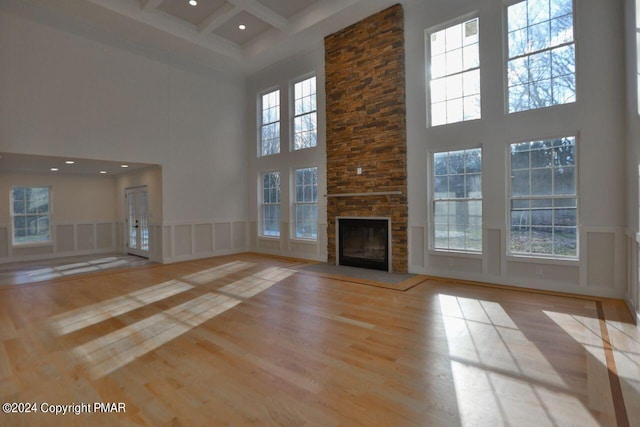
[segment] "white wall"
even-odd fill
[[[405,22],[409,191],[409,268],[411,272],[535,288],[622,298],[625,294],[627,269],[624,209],[626,196],[624,170],[624,81],[618,77],[624,66],[623,34],[620,29],[623,21],[622,0],[599,2],[576,1],[577,40],[577,103],[509,115],[505,113],[503,54],[503,0],[463,0],[452,2],[427,0],[404,2]],[[539,138],[578,134],[580,242],[580,261],[555,261],[527,258],[506,258],[508,156],[509,143]],[[482,120],[430,128],[426,123],[424,30],[475,12],[480,16],[481,52]],[[429,250],[429,225],[430,207],[428,181],[430,151],[483,146],[484,250],[482,256],[444,255]],[[276,85],[281,87],[297,74],[312,68],[323,70],[323,56],[319,53],[291,59],[251,77],[248,86],[248,120],[256,120],[255,98],[258,92]],[[255,159],[256,132],[252,129],[247,137],[249,172],[249,214],[253,223],[257,218],[255,184],[259,171],[290,168],[295,161],[287,154],[276,158]],[[274,253],[293,254],[284,238],[274,243],[258,238],[251,248]],[[326,260],[326,247],[320,245],[318,255]],[[252,237],[258,233],[254,225],[250,233]],[[288,226],[287,218],[283,218],[283,226]]]
[[[115,206],[113,178],[104,176],[82,176],[54,174],[0,173],[0,195],[6,202],[0,204],[0,263],[50,257],[107,252],[112,252],[116,249],[115,234]],[[51,187],[52,244],[34,246],[13,246],[11,236],[10,193],[13,186]]]
[[[626,219],[628,250],[627,287],[626,300],[640,321],[640,285],[639,281],[640,229],[638,213],[640,205],[639,197],[640,163],[640,124],[639,89],[640,68],[637,64],[640,59],[640,30],[640,2],[636,0],[625,0],[625,12],[626,82],[626,183],[627,187],[626,210]]]
[[[248,125],[246,129],[248,198],[250,224],[249,231],[250,247],[252,251],[316,260],[327,260],[326,221],[326,160],[324,74],[324,50],[321,43],[314,49],[310,50],[307,54],[297,55],[258,73],[248,79],[247,92],[247,118]],[[316,78],[318,110],[318,147],[301,150],[289,150],[291,141],[284,136],[290,134],[291,118],[293,114],[289,107],[293,97],[291,82],[310,74],[315,74]],[[293,190],[295,183],[293,175],[294,169],[318,166],[318,217],[318,241],[306,241],[293,238],[294,213],[291,209]],[[257,157],[259,144],[257,125],[259,102],[258,96],[262,91],[280,89],[281,122],[281,145],[280,154],[262,157]],[[256,202],[261,188],[260,178],[263,172],[279,171],[281,179],[281,234],[279,238],[259,236],[261,214]]]
[[[0,7],[0,151],[158,164],[162,166],[162,222],[170,230],[175,225],[191,227],[204,222],[213,224],[222,221],[237,231],[231,244],[202,253],[181,249],[177,255],[170,245],[162,258],[166,261],[195,258],[212,254],[246,249],[244,237],[247,185],[244,167],[245,149],[244,143],[245,85],[243,78],[177,62],[168,55],[150,52],[111,37],[105,37],[58,18],[49,20],[31,6],[20,9],[4,9]]]
[[[406,28],[406,59],[408,118],[410,271],[415,272],[519,286],[615,297],[623,297],[625,289],[625,261],[626,244],[624,230],[625,185],[623,168],[624,160],[624,82],[619,77],[623,66],[622,1],[578,1],[575,8],[577,40],[577,103],[514,114],[505,114],[503,31],[504,2],[497,0],[441,2],[431,0],[411,3],[405,8]],[[536,259],[506,258],[508,157],[506,148],[513,142],[577,134],[580,231],[579,236],[580,261],[555,262]],[[479,146],[483,146],[484,251],[482,256],[447,256],[428,250],[428,245],[418,245],[413,242],[428,242],[430,206],[427,179],[431,171],[427,164],[430,151]],[[424,30],[475,12],[480,18],[480,35],[482,120],[437,127],[426,127]]]

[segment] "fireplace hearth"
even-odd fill
[[[385,271],[389,271],[389,219],[367,218],[338,218],[339,250],[338,264],[342,265],[373,269]]]

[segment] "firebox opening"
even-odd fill
[[[389,224],[388,219],[350,218],[339,218],[338,223],[339,245],[339,265],[359,267],[385,271],[389,271]]]

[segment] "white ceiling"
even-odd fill
[[[0,172],[8,173],[12,172],[36,174],[50,175],[76,175],[113,176],[153,166],[152,164],[112,161],[49,156],[8,153],[0,153]],[[73,164],[67,164],[66,161],[73,161]],[[52,171],[51,168],[57,168],[59,171]],[[105,171],[107,174],[100,174],[100,171]],[[128,167],[122,167],[125,163]]]
[[[309,48],[321,45],[323,37],[396,3],[405,3],[410,0],[198,0],[198,6],[190,6],[187,0],[0,0],[0,8],[6,11],[25,14],[91,37],[110,37],[159,52],[166,52],[202,65],[236,73],[248,74],[256,72],[280,60]],[[246,30],[239,30],[238,24],[246,25]]]

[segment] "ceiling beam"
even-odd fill
[[[203,22],[198,25],[198,31],[201,33],[209,33],[213,31],[221,26],[243,10],[241,7],[227,3],[225,3],[225,6],[221,7],[213,13],[203,20]]]
[[[288,20],[271,9],[258,2],[257,0],[227,0],[231,3],[240,7],[261,20],[280,30],[285,30],[288,26]]]
[[[164,1],[162,0],[145,0],[147,1],[141,0],[145,2],[142,6],[142,9],[146,11],[150,11],[155,9]]]
[[[137,4],[133,3],[129,0],[85,0],[100,6],[124,16],[145,24],[181,39],[223,55],[236,59],[242,58],[242,48],[238,45],[213,33],[206,34],[197,32],[191,25],[176,18],[164,14],[157,10],[144,11]]]

